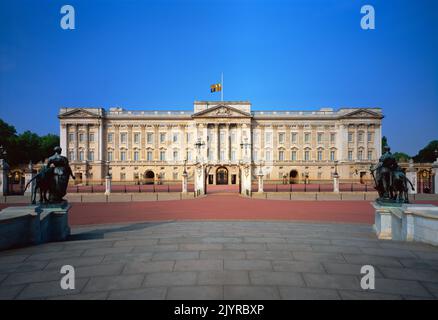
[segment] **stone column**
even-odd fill
[[[104,139],[104,124],[102,119],[100,123],[99,122],[98,139],[98,144],[99,148],[97,160],[102,161],[104,161],[106,158],[104,150],[104,147],[106,143],[106,136]]]
[[[109,195],[111,192],[111,176],[107,175],[105,178],[105,195]]]
[[[142,124],[141,127],[140,147],[141,153],[141,160],[146,160],[146,125]],[[154,137],[155,139],[155,136]]]
[[[158,125],[154,125],[154,144],[153,159],[154,161],[158,161],[159,159],[160,141],[160,136],[159,138],[160,133],[159,130],[160,126]]]
[[[4,159],[0,159],[0,196],[4,196],[7,195],[8,191],[8,178],[9,166],[5,160]]]
[[[226,125],[225,142],[225,161],[229,161],[230,159],[230,125],[228,122]]]
[[[114,127],[114,159],[115,161],[119,161],[120,159],[120,142],[119,144],[120,138],[120,131],[119,133],[120,126],[119,124],[115,124]]]
[[[413,160],[414,159],[410,159],[409,162],[409,166],[406,171],[406,175],[407,179],[411,181],[414,187],[414,189],[412,189],[408,181],[408,184],[407,182],[408,188],[408,193],[411,194],[417,194],[417,173],[414,167]]]
[[[79,148],[78,143],[79,145],[78,138],[79,138],[78,133],[78,125],[76,124],[74,124],[74,159],[75,161],[79,161]]]
[[[84,159],[87,160],[89,160],[89,124],[85,124],[85,136],[84,134],[85,142]]]
[[[61,124],[60,133],[60,146],[62,149],[62,154],[63,156],[67,156],[67,151],[68,147],[67,142],[67,131],[68,125],[63,123]]]
[[[339,193],[339,174],[335,173],[333,175],[333,192],[335,193]]]
[[[245,164],[241,166],[241,194],[246,196],[250,196],[251,194],[251,166],[249,163],[245,163]]]
[[[36,172],[33,168],[33,166],[31,162],[30,162],[28,167],[25,171],[25,186],[35,177],[36,173]],[[30,195],[32,192],[35,182],[35,180],[33,180],[25,191],[25,195]]]
[[[220,124],[216,124],[216,161],[219,162],[220,160],[220,142],[221,144],[220,137]]]
[[[132,144],[133,146],[132,139],[132,131],[133,125],[128,125],[127,142],[127,159],[128,161],[132,160]]]
[[[258,175],[258,192],[260,193],[264,192],[263,189],[263,174],[261,170]]]
[[[438,157],[435,162],[432,165],[432,169],[434,176],[434,193],[437,194],[438,194]]]
[[[187,193],[188,189],[187,187],[188,185],[188,175],[186,171],[184,171],[182,175],[182,193]]]

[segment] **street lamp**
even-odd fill
[[[334,161],[335,167],[334,177],[338,177],[337,167],[338,163],[338,160],[336,160]]]
[[[198,138],[197,143],[196,141],[195,146],[197,150],[197,162],[202,162],[201,159],[202,159],[201,154],[201,148],[206,144],[200,139],[202,138]]]
[[[245,150],[245,155],[244,160],[247,161],[248,159],[248,152],[247,148],[252,145],[250,144],[252,143],[248,143],[248,138],[246,138],[243,140],[245,141],[240,144],[241,148]]]

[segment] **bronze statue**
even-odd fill
[[[377,165],[369,167],[375,182],[375,188],[378,192],[379,195],[378,202],[389,203],[409,203],[408,194],[408,182],[414,190],[414,187],[398,164],[389,147],[385,146],[384,150],[385,150],[384,154],[380,157]],[[375,171],[377,175],[373,175]]]
[[[31,200],[32,204],[35,204],[37,189],[40,193],[39,203],[50,203],[60,203],[66,200],[63,199],[67,192],[67,188],[70,176],[75,180],[67,158],[61,155],[62,150],[59,146],[54,148],[54,155],[48,158],[47,165],[44,165],[38,174],[30,180],[26,186],[26,189],[31,182],[31,181],[36,180],[35,181],[31,196]],[[49,192],[49,199],[47,199],[47,192]]]

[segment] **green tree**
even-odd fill
[[[12,126],[0,119],[0,146],[1,146],[9,153],[11,146],[14,142],[14,140],[16,137],[16,131],[15,127]],[[8,159],[8,155],[6,155],[6,159]]]
[[[381,141],[382,155],[385,151],[384,150],[385,146],[389,146],[388,145],[387,137],[385,136],[383,136]]]
[[[53,154],[53,148],[60,145],[60,141],[59,136],[52,134],[47,134],[47,135],[40,137],[40,148],[42,159],[40,160],[43,160]]]
[[[408,162],[411,157],[407,154],[402,152],[395,152],[393,155],[397,161],[398,162]]]
[[[436,161],[437,155],[435,154],[435,150],[438,150],[438,140],[432,140],[425,148],[421,149],[417,155],[413,157],[414,161],[414,162],[421,163],[428,163]]]

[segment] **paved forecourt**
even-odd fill
[[[125,224],[74,227],[71,241],[37,246],[0,252],[0,299],[438,299],[438,248],[423,244],[394,242],[377,240],[369,224],[311,223],[276,221],[162,221]],[[360,288],[360,267],[366,264],[374,266],[376,275],[375,290],[365,291]],[[76,281],[74,290],[62,290],[60,286],[60,267],[69,264],[75,268]]]

